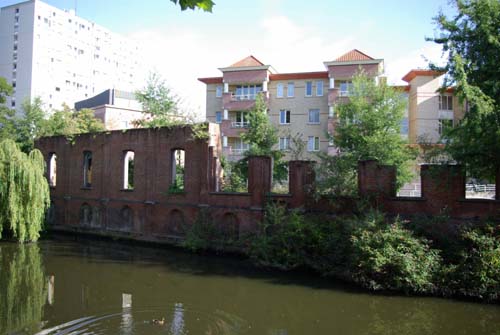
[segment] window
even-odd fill
[[[290,110],[280,110],[280,124],[290,124]]]
[[[134,161],[135,155],[133,151],[125,151],[124,154],[124,160],[123,181],[123,189],[128,190],[133,190],[134,188]]]
[[[221,111],[217,111],[215,115],[215,122],[217,123],[221,123],[222,121],[222,113]]]
[[[236,91],[234,97],[235,99],[240,100],[251,100],[255,99],[257,94],[262,91],[262,85],[240,85],[236,87]]]
[[[401,123],[400,134],[405,137],[409,136],[408,135],[409,129],[409,122],[408,117],[404,117],[401,121]]]
[[[16,14],[20,13],[19,12],[19,8],[16,8],[15,11]]]
[[[439,98],[439,110],[453,110],[453,96],[449,95],[440,95]]]
[[[323,81],[317,81],[316,84],[316,96],[323,96]]]
[[[313,88],[312,87],[312,83],[311,81],[307,81],[306,83],[305,90],[305,96],[308,97],[312,96],[312,92]]]
[[[453,120],[449,119],[440,119],[439,121],[438,128],[438,132],[441,137],[445,132],[453,127]]]
[[[172,150],[172,154],[171,158],[172,162],[172,167],[171,184],[169,190],[173,192],[180,192],[184,191],[185,183],[185,151],[181,149]]]
[[[60,90],[60,88],[59,87],[55,87],[55,91],[59,92]]]
[[[217,86],[216,89],[216,97],[222,97],[222,91],[223,87],[221,86]]]
[[[351,91],[352,91],[352,82],[343,82],[345,83],[340,83],[340,96],[349,96]]]
[[[318,109],[310,109],[309,112],[309,116],[308,123],[319,124],[320,122],[320,110]]]
[[[279,140],[279,148],[281,151],[285,151],[289,150],[290,146],[290,138],[288,137],[281,137]]]
[[[308,139],[308,151],[319,151],[319,137],[311,136],[309,136]]]
[[[84,151],[83,156],[83,187],[87,188],[91,187],[92,181],[92,152],[90,151]]]
[[[16,88],[16,84],[17,85],[15,81],[13,82],[12,83],[12,87],[15,88]]]
[[[15,107],[16,104],[15,101],[11,101],[11,107]]]
[[[236,121],[232,123],[232,126],[236,128],[245,128],[249,126],[248,117],[248,112],[243,111],[239,111],[237,112],[236,113]]]
[[[278,83],[277,86],[277,96],[278,98],[282,98],[284,94],[283,91],[284,93],[284,88],[282,83]]]
[[[55,187],[56,186],[57,172],[57,157],[55,153],[51,153],[49,157],[49,184],[51,187]]]
[[[287,97],[294,97],[294,83],[292,82],[290,83],[288,83],[287,92]]]

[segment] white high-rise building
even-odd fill
[[[22,102],[28,98],[40,97],[48,109],[59,109],[64,102],[72,107],[74,102],[91,97],[107,89],[114,88],[127,91],[135,91],[144,85],[144,71],[140,62],[141,58],[139,45],[96,24],[75,15],[74,10],[64,11],[37,0],[30,0],[0,8],[0,76],[5,77],[15,90],[13,97],[7,101],[8,106],[20,110]]]

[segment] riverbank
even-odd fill
[[[194,252],[210,252],[249,260],[258,267],[287,271],[300,269],[313,272],[325,277],[345,282],[373,292],[423,296],[435,296],[464,299],[498,304],[500,295],[500,229],[498,224],[492,221],[472,222],[453,222],[444,214],[435,218],[417,217],[405,219],[385,217],[380,211],[368,210],[363,215],[335,216],[304,214],[294,211],[288,211],[278,205],[272,205],[267,208],[264,220],[259,226],[257,234],[244,234],[235,240],[234,235],[223,232],[207,216],[185,228],[185,238],[160,239],[154,243],[179,247]],[[141,241],[140,237],[114,233],[114,239],[132,239],[137,243],[151,244],[151,239]],[[96,234],[88,231],[78,231],[79,234]]]

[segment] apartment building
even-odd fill
[[[143,82],[143,70],[140,63],[140,46],[94,23],[75,15],[73,10],[66,11],[56,8],[38,0],[31,0],[0,8],[0,76],[5,77],[15,90],[13,97],[7,101],[8,106],[19,110],[23,101],[38,96],[42,99],[48,109],[60,108],[63,102],[71,106],[77,101],[88,98],[110,88],[115,88],[126,91],[133,91],[139,88]]]
[[[465,110],[464,106],[453,93],[453,87],[443,92],[440,91],[444,74],[442,72],[425,69],[411,69],[402,79],[408,83],[406,91],[408,91],[409,111],[409,139],[410,143],[434,143],[438,142],[444,129],[455,126],[464,116]]]
[[[300,135],[306,144],[306,152],[303,159],[314,159],[319,151],[335,154],[335,150],[327,134],[334,132],[335,122],[335,104],[340,103],[348,98],[353,75],[361,68],[370,76],[378,79],[384,72],[384,59],[375,59],[355,49],[332,61],[324,62],[325,71],[290,73],[277,73],[271,65],[266,65],[251,55],[221,70],[222,76],[198,79],[207,85],[206,115],[207,121],[219,123],[221,128],[223,151],[230,160],[238,160],[249,146],[241,140],[240,134],[247,131],[248,126],[247,117],[248,110],[254,106],[256,96],[261,93],[268,105],[270,121],[279,129],[279,149],[286,152],[290,147],[290,140],[292,136]]]

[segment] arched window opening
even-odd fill
[[[171,179],[170,192],[183,192],[185,188],[185,151],[181,149],[177,149],[172,151],[172,157],[171,161],[172,163],[172,172]]]
[[[57,157],[55,153],[51,153],[49,159],[49,184],[51,187],[55,187],[56,186],[57,176]]]
[[[84,151],[83,158],[83,186],[86,187],[91,187],[92,183],[92,152],[90,151]]]
[[[124,164],[123,185],[123,189],[129,190],[133,190],[134,188],[134,152],[132,151],[126,151],[124,154]]]

